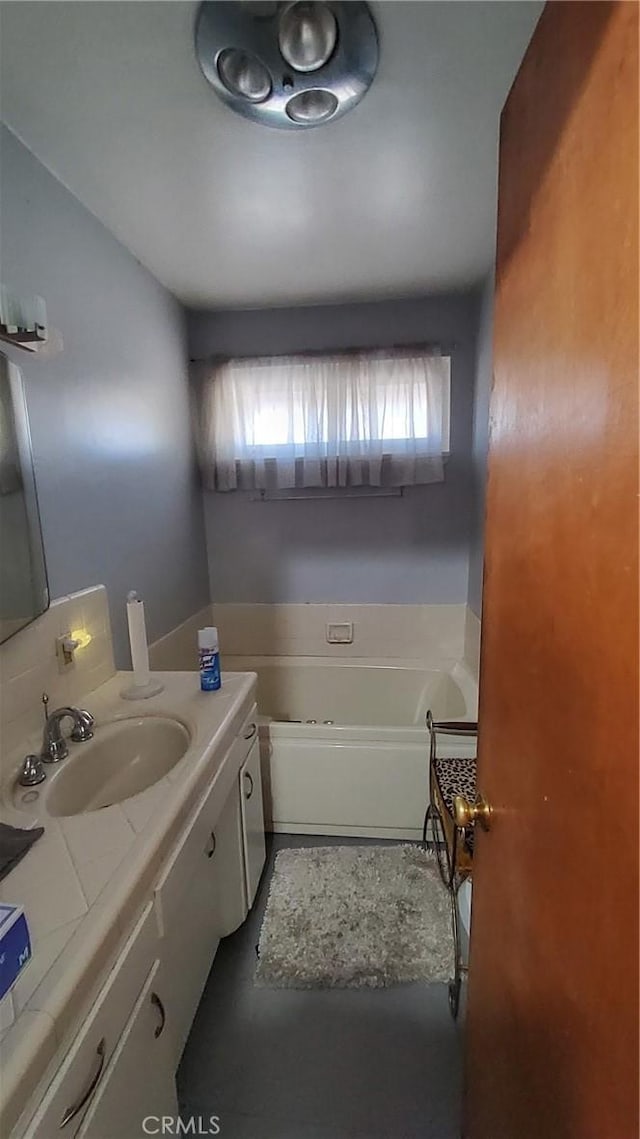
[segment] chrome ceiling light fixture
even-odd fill
[[[254,121],[285,129],[304,129],[338,119],[361,100],[374,78],[378,62],[378,44],[376,28],[368,6],[363,0],[297,0],[275,3],[246,0],[205,0],[198,12],[195,35],[196,54],[203,73],[220,98],[235,111]]]

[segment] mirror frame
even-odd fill
[[[33,597],[42,599],[37,611],[5,637],[0,638],[0,644],[5,643],[47,611],[50,605],[50,594],[33,458],[33,454],[24,383],[20,369],[4,352],[0,352],[0,378],[3,371],[8,381],[13,413],[29,536],[29,552],[33,576]]]

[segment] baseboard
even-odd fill
[[[401,829],[395,828],[360,827],[347,825],[315,824],[306,824],[282,822],[273,822],[267,825],[271,833],[299,834],[304,835],[325,835],[329,837],[353,837],[395,840],[422,841],[422,830],[414,828]],[[433,835],[430,823],[427,830],[427,841],[432,841]]]

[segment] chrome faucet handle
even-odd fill
[[[56,763],[66,758],[69,753],[68,744],[61,734],[53,737],[49,736],[43,746],[41,758],[44,763]]]
[[[83,709],[73,709],[77,714],[72,732],[70,737],[73,742],[85,742],[93,737],[93,729],[95,721],[91,713]]]
[[[45,780],[46,775],[41,757],[33,754],[30,754],[25,757],[18,779],[20,785],[26,787],[36,786]]]

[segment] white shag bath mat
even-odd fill
[[[259,942],[256,981],[260,985],[279,988],[381,987],[417,981],[445,981],[451,976],[453,960],[450,899],[441,882],[435,859],[416,846],[342,846],[287,849],[277,855]]]

